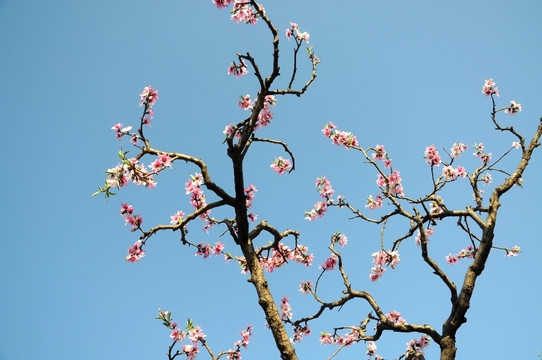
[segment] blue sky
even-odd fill
[[[238,80],[225,73],[236,52],[251,52],[265,74],[270,70],[271,38],[264,26],[239,25],[229,19],[228,10],[217,10],[210,1],[29,1],[1,0],[0,5],[0,79],[4,85],[3,126],[2,228],[0,360],[28,359],[165,358],[170,333],[155,319],[158,307],[169,310],[181,324],[188,316],[203,328],[213,349],[230,349],[247,323],[255,325],[254,339],[242,358],[277,358],[253,291],[236,265],[217,258],[204,260],[179,243],[178,234],[164,233],[151,239],[140,264],[128,264],[122,259],[135,239],[117,212],[121,202],[130,202],[148,226],[166,222],[178,210],[190,210],[183,184],[197,168],[179,162],[158,177],[158,187],[151,191],[130,185],[108,201],[90,196],[104,180],[104,170],[115,166],[120,145],[110,128],[118,122],[135,126],[140,113],[138,93],[149,84],[160,91],[152,127],[146,133],[155,148],[185,153],[205,159],[216,182],[231,191],[231,168],[222,143],[224,126],[245,118],[237,103],[239,95],[255,94],[258,85],[252,74]],[[494,132],[489,122],[490,100],[480,94],[484,79],[493,78],[499,88],[503,108],[512,99],[522,104],[523,110],[517,117],[500,116],[504,124],[512,124],[530,140],[542,113],[540,19],[542,4],[538,1],[444,1],[294,1],[276,0],[262,3],[282,35],[291,20],[311,34],[311,44],[321,61],[315,83],[302,98],[279,98],[272,126],[261,130],[262,136],[287,141],[296,157],[297,172],[280,177],[268,168],[275,156],[283,156],[281,149],[262,143],[247,158],[246,179],[258,188],[253,210],[279,229],[294,228],[302,233],[301,241],[315,254],[317,266],[329,255],[329,236],[340,230],[351,240],[343,252],[353,287],[371,291],[385,311],[398,310],[410,323],[429,323],[438,329],[449,312],[448,292],[421,260],[413,240],[401,248],[401,264],[377,283],[370,283],[371,253],[379,249],[379,228],[348,219],[349,214],[335,210],[312,224],[302,218],[318,199],[313,180],[325,173],[337,191],[362,208],[366,197],[377,193],[374,170],[363,164],[360,154],[333,146],[319,133],[324,123],[332,120],[339,128],[354,132],[363,147],[384,144],[403,178],[406,193],[412,197],[422,196],[430,186],[430,171],[423,159],[424,148],[432,144],[449,149],[454,142],[483,142],[490,153],[501,154],[514,139]],[[458,359],[487,358],[535,358],[542,348],[540,297],[541,293],[539,192],[542,156],[538,150],[524,176],[525,186],[513,189],[502,201],[495,243],[500,246],[520,245],[523,252],[518,258],[505,258],[502,252],[493,252],[477,285],[466,324],[458,331]],[[336,349],[318,346],[318,332],[358,323],[370,310],[363,303],[349,305],[311,326],[313,334],[297,347],[300,358],[328,358]],[[316,306],[297,291],[299,281],[317,278],[318,269],[292,264],[268,276],[277,301],[283,294],[290,297],[295,317],[310,314]],[[453,223],[440,224],[430,246],[436,260],[444,264],[444,256],[469,245]],[[386,334],[378,344],[380,353],[388,360],[401,355],[412,335]],[[460,209],[471,204],[471,192],[460,181],[443,194],[444,200]],[[216,229],[207,236],[195,222],[188,235],[194,242],[222,240],[233,253],[233,244]],[[281,37],[282,75],[276,86],[285,87],[293,45]],[[326,276],[321,284],[328,301],[339,296],[337,273]],[[443,266],[460,285],[467,260],[454,267]],[[405,223],[389,223],[386,241],[403,232]],[[343,357],[365,357],[364,344],[346,350]],[[469,154],[460,161],[469,170],[478,164]],[[438,358],[436,344],[428,348],[428,359]],[[306,62],[297,76],[300,82],[308,77]]]

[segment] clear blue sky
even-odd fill
[[[247,323],[255,325],[254,338],[243,359],[277,359],[253,290],[236,264],[194,256],[194,250],[181,246],[175,233],[160,234],[149,241],[146,257],[136,265],[123,261],[127,249],[136,239],[117,212],[121,202],[129,202],[141,213],[147,226],[166,222],[178,210],[190,210],[183,184],[197,168],[179,162],[158,178],[158,187],[151,191],[130,186],[108,201],[89,197],[103,182],[105,169],[115,166],[120,145],[109,128],[118,122],[135,126],[140,113],[138,93],[149,83],[160,91],[152,127],[147,133],[155,148],[203,157],[217,183],[231,190],[231,168],[222,143],[224,126],[246,116],[237,106],[238,95],[255,94],[258,85],[252,75],[236,80],[225,73],[236,52],[251,52],[265,73],[269,72],[270,36],[264,26],[239,25],[229,20],[228,10],[217,10],[210,1],[28,1],[0,0],[0,78],[3,85],[2,135],[1,230],[0,360],[45,359],[165,359],[170,333],[155,318],[158,308],[170,310],[181,324],[189,316],[203,328],[213,349],[230,349]],[[316,266],[325,260],[330,235],[340,230],[351,239],[343,255],[354,287],[371,291],[386,311],[399,310],[409,323],[428,323],[439,329],[449,310],[449,293],[421,260],[413,239],[401,248],[401,264],[377,283],[370,283],[371,253],[379,249],[379,228],[348,219],[348,214],[335,210],[312,224],[302,218],[319,198],[313,187],[315,177],[326,174],[337,191],[362,207],[368,194],[376,195],[375,174],[356,153],[332,146],[319,132],[328,120],[356,134],[363,147],[384,143],[403,179],[406,193],[413,197],[424,195],[430,185],[429,170],[422,157],[426,145],[449,148],[455,142],[482,142],[496,155],[509,146],[513,138],[495,133],[489,123],[490,101],[480,93],[484,79],[493,78],[500,90],[502,107],[516,99],[525,109],[517,117],[503,118],[530,139],[542,114],[542,42],[541,3],[537,0],[513,2],[503,1],[295,1],[275,0],[262,3],[281,34],[282,86],[289,69],[292,45],[282,35],[292,20],[307,32],[321,62],[315,83],[303,98],[279,98],[272,126],[261,131],[262,136],[285,140],[295,153],[298,171],[280,178],[268,166],[282,151],[267,144],[259,144],[247,160],[246,180],[259,188],[254,203],[255,212],[279,229],[294,228],[302,233],[301,241],[316,255]],[[507,258],[494,251],[479,282],[465,323],[458,333],[458,359],[534,359],[542,349],[541,270],[539,265],[542,156],[540,148],[525,175],[524,189],[514,189],[503,199],[495,243],[502,246],[519,245],[524,253],[516,258]],[[311,326],[313,333],[297,348],[300,358],[328,358],[336,348],[318,346],[318,331],[330,331],[333,326],[357,324],[370,311],[364,303],[352,304]],[[315,304],[296,291],[300,280],[315,279],[319,271],[293,264],[268,276],[277,301],[283,295],[290,296],[295,318],[312,312]],[[452,224],[438,228],[430,246],[436,260],[444,264],[444,256],[469,245]],[[377,351],[387,359],[401,355],[412,335],[385,334]],[[442,197],[458,208],[471,204],[471,192],[460,182]],[[191,241],[225,241],[227,250],[234,252],[231,241],[220,237],[222,228],[205,235],[196,222],[190,230]],[[337,274],[330,274],[323,281],[327,300],[338,297]],[[345,351],[343,358],[365,358],[365,345],[359,344]],[[467,260],[454,267],[443,265],[460,285]],[[400,222],[388,225],[387,242],[406,229]],[[460,162],[470,170],[478,163],[469,154]],[[435,343],[428,350],[428,359],[438,358]],[[306,79],[303,65],[297,79]]]

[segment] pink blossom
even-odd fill
[[[279,159],[275,158],[275,160],[270,166],[273,170],[281,175],[286,172],[290,169],[292,165],[290,161],[290,160],[279,157]]]
[[[400,324],[404,325],[408,323],[402,318],[400,313],[394,310],[395,311],[390,312],[387,314],[385,316],[387,320],[395,324]]]
[[[387,183],[386,178],[384,178],[379,172],[378,177],[376,183],[379,188],[383,188],[386,184]]]
[[[185,215],[186,214],[182,211],[177,211],[176,215],[170,216],[171,220],[170,223],[174,225],[180,224],[182,220],[182,219]]]
[[[211,246],[208,244],[204,244],[203,242],[199,244],[198,243],[197,248],[198,250],[195,255],[196,256],[201,255],[199,256],[203,255],[204,259],[210,257],[211,253]]]
[[[162,165],[162,166],[171,168],[171,162],[172,160],[168,154],[158,154],[159,159]]]
[[[424,353],[424,348],[430,345],[430,338],[426,335],[422,335],[418,341],[414,339],[407,343],[407,353],[417,353],[421,355],[425,354]]]
[[[226,136],[226,138],[231,138],[231,136],[234,130],[235,126],[232,124],[226,126],[223,132]],[[236,130],[234,137],[234,139],[240,139],[242,134],[241,133],[239,130]]]
[[[223,244],[220,242],[215,242],[215,245],[212,252],[214,253],[212,254],[219,256],[222,252],[224,249],[224,244]]]
[[[522,111],[522,109],[521,104],[517,104],[516,102],[512,100],[510,106],[504,110],[505,112],[511,115],[516,115],[517,113]]]
[[[482,175],[481,181],[482,180],[484,181],[484,185],[488,185],[492,183],[492,175],[490,173],[486,173],[483,177]]]
[[[289,301],[288,297],[284,296],[283,297],[279,306],[279,308],[281,312],[281,317],[283,320],[290,319],[291,319],[293,315],[291,311],[292,309],[288,302]]]
[[[330,199],[333,195],[335,191],[333,190],[331,185],[330,183],[325,176],[320,177],[322,178],[317,178],[315,187],[317,187],[321,197],[323,198]]]
[[[465,145],[461,143],[459,145],[456,143],[454,143],[451,149],[451,156],[454,158],[459,158],[461,155],[461,153],[467,150],[468,150],[468,146]]]
[[[290,22],[290,28],[286,29],[285,34],[286,32],[286,36],[290,41],[290,38],[294,31],[298,28],[298,24],[294,23],[295,22]]]
[[[459,175],[457,170],[448,165],[449,166],[445,166],[442,171],[442,175],[447,179],[445,180],[453,180],[457,179],[458,175]]]
[[[251,109],[254,103],[255,102],[251,101],[250,96],[248,93],[245,97],[241,96],[241,100],[238,101],[240,107],[245,110]]]
[[[121,207],[120,212],[121,216],[123,216],[127,214],[130,215],[132,214],[134,210],[132,205],[127,204],[125,203],[121,203]]]
[[[443,212],[444,211],[437,201],[432,201],[430,204],[430,213],[433,215],[437,215]],[[437,198],[441,203],[442,201],[442,200],[440,196],[437,196]]]
[[[516,147],[514,148],[519,149],[520,145],[520,143],[518,142],[513,142],[512,145],[512,147]]]
[[[234,60],[230,65],[228,69],[228,75],[234,75],[238,78],[247,74],[248,74],[248,69],[246,63],[242,60],[240,60],[239,65],[237,65]]]
[[[476,157],[480,158],[480,159],[484,165],[487,165],[491,159],[492,155],[492,153],[486,154],[484,151],[484,147],[482,143],[476,144],[475,142],[474,147],[477,151],[474,153],[472,154]]]
[[[385,160],[386,158],[386,152],[383,145],[379,145],[377,144],[374,149],[375,152],[372,154],[372,158],[376,160]]]
[[[371,270],[370,277],[371,281],[376,281],[380,279],[385,270],[384,266],[390,266],[393,270],[399,264],[400,260],[399,255],[397,251],[387,251],[381,250],[383,251],[373,253],[373,262],[375,265]]]
[[[194,360],[199,352],[199,350],[197,344],[195,345],[183,345],[182,348],[182,353],[185,353],[187,356],[187,360]]]
[[[387,168],[391,169],[391,167],[392,159],[386,159],[388,160],[383,160],[385,168]]]
[[[212,1],[216,6],[217,8],[221,8],[228,7],[233,0],[212,0]]]
[[[510,250],[506,249],[506,253],[505,256],[508,257],[513,257],[518,256],[518,255],[520,252],[520,248],[519,246],[515,246]]]
[[[175,341],[181,342],[185,340],[186,336],[186,333],[179,329],[173,329],[171,334],[170,337]]]
[[[372,195],[368,195],[370,196],[366,199],[367,203],[365,206],[365,207],[371,209],[369,210],[374,210],[375,208],[379,208],[383,206],[383,203],[379,193],[376,197],[376,199],[373,199]]]
[[[450,254],[446,256],[446,261],[450,264],[456,264],[458,263],[458,259],[453,255],[450,252]]]
[[[441,160],[440,156],[438,155],[438,151],[436,150],[435,145],[430,145],[432,146],[426,147],[425,154],[424,158],[426,159],[428,164],[432,166],[440,166]]]
[[[426,242],[429,242],[430,240],[429,236],[433,234],[434,234],[434,228],[429,228],[431,229],[424,229],[425,239]],[[417,232],[417,236],[415,237],[415,241],[416,245],[420,246],[421,242],[421,235],[419,229]]]
[[[293,337],[290,339],[292,343],[298,343],[302,340],[304,336],[312,334],[308,326],[308,324],[305,324],[305,326],[296,326],[293,331]]]
[[[259,129],[259,128],[267,126],[273,118],[274,117],[270,110],[269,106],[270,106],[268,102],[265,102],[263,108],[258,115],[257,122],[255,128],[255,130]]]
[[[372,282],[378,281],[386,270],[386,269],[378,265],[377,265],[372,268],[371,269],[370,278]]]
[[[465,178],[467,175],[466,169],[464,167],[460,166],[459,165],[456,169],[457,175],[461,177],[461,178]]]
[[[310,281],[303,281],[300,283],[300,287],[299,291],[303,293],[301,294],[307,295],[305,294],[311,293],[312,289],[312,281],[308,280]]]
[[[253,25],[257,23],[257,18],[251,6],[242,1],[236,0],[234,3],[233,9],[231,17],[231,20],[235,20],[238,23],[249,23],[253,24]]]
[[[149,86],[144,88],[143,92],[140,95],[140,106],[146,104],[150,106],[153,106],[158,99],[157,95],[158,91],[154,89],[149,85]]]
[[[285,34],[288,39],[289,40],[290,40],[292,33],[290,29],[286,29],[285,32]]]
[[[160,159],[156,159],[150,166],[152,170],[154,173],[158,173],[163,167],[162,162],[161,163]]]
[[[495,82],[494,84],[493,79],[488,79],[490,80],[485,80],[485,83],[483,87],[482,92],[483,93],[487,96],[494,94],[498,96],[499,96],[497,87],[493,87],[495,86]]]
[[[322,345],[333,344],[334,342],[334,340],[331,334],[329,333],[320,333],[320,342]]]
[[[367,345],[367,350],[366,354],[370,356],[372,356],[376,355],[377,346],[376,345],[374,341],[369,341]]]
[[[327,211],[327,203],[325,202],[317,202],[314,209],[313,209],[309,212],[305,212],[305,219],[311,221],[323,216]]]
[[[244,190],[246,194],[246,204],[247,208],[251,208],[252,206],[252,202],[255,196],[254,192],[258,190],[251,184],[250,184],[249,188],[245,188]]]
[[[334,270],[334,269],[337,264],[337,258],[333,253],[330,257],[325,260],[324,264],[320,265],[319,268],[324,270],[325,271],[330,271]]]
[[[389,188],[389,193],[392,195],[402,196],[404,195],[404,191],[402,185],[401,187],[402,180],[399,171],[395,170],[394,172],[390,174],[388,178]]]
[[[338,243],[343,247],[347,244],[348,240],[348,238],[343,234],[339,232],[337,232],[332,236],[331,241],[332,244]]]
[[[296,35],[297,39],[301,41],[305,41],[308,45],[309,41],[310,35],[308,32],[300,32],[297,27],[296,30]]]
[[[188,334],[189,338],[192,343],[196,343],[201,340],[206,336],[202,331],[202,330],[199,326],[195,326],[194,328],[190,330]]]
[[[128,255],[124,258],[129,262],[134,263],[138,261],[144,256],[145,252],[145,251],[141,249],[142,244],[142,240],[138,240],[133,246],[128,249]]]
[[[326,123],[322,132],[325,137],[329,138],[331,137],[333,133],[333,129],[337,127],[331,122],[328,123]]]

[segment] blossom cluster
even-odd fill
[[[518,256],[518,255],[520,252],[520,248],[519,246],[515,246],[511,249],[506,249],[506,253],[505,256],[508,257],[513,257]]]
[[[347,150],[351,147],[355,147],[360,146],[355,136],[350,132],[336,130],[336,126],[331,122],[326,123],[322,132],[324,136],[332,140],[332,143],[338,146],[343,145]]]
[[[188,337],[192,344],[184,345],[183,344],[181,354],[187,354],[187,360],[194,360],[199,352],[200,352],[197,343],[202,341],[206,336],[198,325],[194,326],[189,318],[185,330],[178,328],[178,323],[171,321],[171,314],[168,310],[164,312],[159,308],[159,315],[156,319],[162,320],[164,326],[168,327],[172,331],[170,337],[175,342],[181,343]]]
[[[154,116],[154,112],[152,107],[158,99],[158,91],[154,89],[150,86],[144,88],[144,89],[140,95],[140,106],[145,106],[145,111],[142,118],[142,125],[145,124],[150,126],[152,120]]]
[[[331,238],[331,243],[332,245],[338,243],[343,247],[348,243],[348,239],[346,235],[339,232],[336,232]]]
[[[327,258],[323,264],[319,266],[319,268],[324,270],[325,271],[330,271],[334,270],[334,269],[337,264],[337,257],[333,254],[328,258]]]
[[[434,234],[434,228],[427,228],[429,229],[424,229],[425,239],[426,242],[429,242],[430,240],[429,236]],[[416,235],[415,240],[416,245],[420,246],[421,242],[421,234],[419,230],[418,230]]]
[[[406,320],[403,318],[402,318],[400,313],[394,310],[390,312],[385,315],[386,319],[394,324],[405,325],[407,324]]]
[[[290,340],[293,344],[301,342],[304,336],[310,335],[312,333],[311,332],[307,323],[303,326],[299,325],[294,328],[293,332],[293,336]]]
[[[306,33],[308,32],[303,32],[303,33],[299,30],[299,26],[297,23],[291,22],[290,23],[290,28],[285,29],[285,34],[289,41],[291,37],[295,32],[295,39],[299,41],[300,43],[304,41],[308,44],[309,42],[310,34]]]
[[[292,166],[292,164],[289,159],[284,159],[281,157],[277,157],[279,158],[275,158],[275,160],[270,166],[272,169],[280,175],[290,170]]]
[[[293,315],[292,313],[292,309],[289,303],[289,298],[285,296],[283,296],[280,303],[279,308],[281,312],[281,319],[283,320],[287,320],[291,319]]]
[[[376,199],[373,199],[372,195],[368,195],[370,196],[366,199],[367,203],[365,206],[365,207],[371,209],[369,210],[374,210],[375,208],[379,208],[383,206],[382,198],[381,197],[379,193],[377,196],[376,194]]]
[[[257,23],[258,19],[257,20],[258,13],[253,10],[249,3],[245,1],[235,0],[211,0],[216,6],[218,8],[224,8],[228,7],[232,2],[234,3],[232,12],[231,13],[231,20],[234,20],[238,23],[249,23],[253,25]],[[258,4],[261,11],[265,11],[262,5]]]
[[[250,338],[252,335],[252,325],[247,324],[247,329],[240,332],[242,339],[234,343],[234,345],[236,349],[234,350],[228,350],[229,354],[228,355],[228,359],[231,360],[240,360],[241,358],[240,348],[242,347],[246,349],[248,345],[250,342]]]
[[[272,95],[267,95],[264,99],[264,106],[263,108],[258,115],[257,121],[255,126],[255,130],[258,130],[259,128],[267,126],[273,118],[274,117],[272,113],[270,111],[270,106],[275,106],[276,101],[277,101],[275,97]]]
[[[468,246],[466,250],[464,249],[463,249],[458,253],[454,255],[450,254],[446,256],[446,259],[449,264],[457,264],[459,259],[460,260],[466,258],[468,258],[473,259],[475,255],[478,248],[474,248],[473,246]]]
[[[498,90],[494,83],[493,79],[488,79],[490,80],[485,80],[485,82],[482,89],[482,93],[489,97],[489,96],[494,94],[498,96],[499,96]]]
[[[467,176],[467,172],[465,168],[461,166],[456,167],[455,170],[452,166],[448,165],[443,168],[442,173],[442,177],[443,175],[446,180],[455,180],[459,177],[464,178]]]
[[[106,181],[107,188],[120,188],[126,186],[130,180],[131,181],[138,186],[143,185],[151,189],[157,186],[154,180],[154,176],[155,172],[147,170],[146,166],[137,159],[136,158],[126,159],[124,154],[120,150],[119,156],[123,160],[122,164],[118,164],[115,168],[111,168],[106,171],[108,177]]]
[[[441,160],[439,153],[436,149],[435,145],[430,145],[432,146],[426,147],[425,154],[424,158],[426,159],[428,164],[432,166],[440,166]]]
[[[343,335],[332,335],[329,333],[320,333],[320,343],[324,345],[333,344],[343,346],[349,346],[359,341],[361,336],[359,332],[355,329],[351,329],[350,332]]]
[[[488,165],[488,164],[492,157],[492,153],[490,153],[486,154],[484,151],[484,147],[482,143],[477,144],[475,143],[473,147],[477,150],[473,154],[474,156],[478,158],[482,161],[483,165]]]
[[[233,8],[231,18],[231,20],[235,20],[237,23],[256,24],[258,20],[257,16],[257,12],[254,12],[253,8],[248,4],[244,1],[239,1],[235,0]],[[258,5],[264,12],[264,8],[259,4]]]
[[[221,255],[224,249],[224,245],[220,242],[216,242],[214,247],[208,244],[205,244],[202,242],[196,246],[198,250],[195,254],[195,256],[200,256],[202,255],[205,259],[209,257],[213,254],[217,256]]]
[[[304,264],[306,266],[311,266],[314,259],[314,254],[308,254],[308,247],[298,244],[294,249],[290,249],[287,245],[280,243],[278,245],[278,250],[272,249],[267,257],[260,257],[260,263],[263,269],[264,269],[268,272],[272,272],[276,269],[282,267],[289,260],[300,263]]]
[[[119,141],[121,141],[123,135],[127,135],[131,136],[130,131],[133,127],[131,126],[122,127],[125,125],[122,123],[118,123],[112,127],[111,128],[115,133],[116,136]],[[137,137],[135,137],[135,140],[132,141],[137,144]]]
[[[454,143],[451,149],[450,150],[452,158],[458,158],[462,155],[460,154],[466,151],[467,149],[468,151],[468,146],[461,143],[460,144]]]
[[[238,78],[247,74],[248,74],[248,69],[246,63],[241,59],[237,65],[235,61],[232,62],[228,68],[228,75],[234,75]]]
[[[315,219],[323,216],[327,210],[327,205],[332,202],[332,197],[335,191],[333,190],[331,185],[325,176],[320,177],[322,178],[317,178],[315,187],[317,188],[319,192],[321,197],[325,199],[325,201],[316,202],[314,210],[313,208],[310,212],[305,212],[305,219],[311,221]]]
[[[201,173],[195,173],[194,175],[190,175],[190,179],[185,185],[186,194],[191,194],[190,204],[197,210],[201,209],[207,205],[205,195],[201,187],[203,184],[203,177]],[[210,228],[212,228],[212,222],[209,221],[209,216],[210,210],[208,210],[198,216],[205,222],[204,230],[206,231]]]
[[[487,96],[493,95],[494,94],[498,96],[499,96],[498,90],[492,78],[488,80],[485,80],[485,84],[483,85],[482,92],[483,93]],[[505,113],[507,113],[510,115],[516,115],[517,113],[522,111],[522,109],[521,104],[516,103],[515,99],[510,101],[510,106],[504,109]]]
[[[267,95],[264,99],[264,104],[262,109],[259,113],[257,119],[254,129],[257,130],[268,125],[274,117],[270,110],[270,106],[274,106],[277,101],[273,95]],[[244,95],[246,96],[241,96],[241,100],[238,101],[239,107],[245,110],[254,110],[255,101],[251,100],[250,94]],[[233,124],[231,124],[226,126],[223,132],[226,136],[226,138],[232,138],[232,134],[235,139],[241,138],[242,134],[240,130]]]
[[[377,347],[374,341],[369,341],[367,345],[367,350],[366,354],[370,356],[375,356],[375,360],[383,360],[383,359],[380,355],[376,354]]]
[[[313,287],[312,281],[308,280],[310,281],[302,281],[300,284],[300,286],[299,291],[303,294],[305,295],[311,292]]]
[[[379,252],[372,253],[373,259],[374,267],[371,268],[371,273],[369,276],[372,282],[378,281],[381,277],[386,269],[384,266],[391,266],[392,269],[394,269],[400,261],[399,255],[398,251],[387,251],[383,250]]]
[[[134,245],[128,249],[128,254],[125,258],[125,260],[129,262],[134,263],[138,261],[144,256],[145,252],[145,251],[141,249],[142,244],[143,244],[141,240],[137,240]]]
[[[511,115],[514,115],[522,111],[522,109],[521,104],[517,104],[514,100],[511,100],[511,105],[503,111]]]
[[[132,227],[132,232],[136,230],[139,228],[143,221],[142,217],[138,214],[134,214],[133,211],[134,212],[133,206],[125,203],[121,203],[120,215],[124,217],[125,221],[125,224],[130,224]]]
[[[248,208],[252,208],[252,203],[255,196],[254,192],[258,190],[251,184],[250,184],[249,188],[244,188],[246,199],[246,207]],[[257,217],[258,216],[251,212],[248,215],[252,222],[256,221]]]
[[[418,341],[414,339],[407,343],[407,353],[413,353],[421,355],[423,355],[426,347],[430,345],[430,339],[428,335],[422,335]]]
[[[395,170],[396,171],[390,172],[390,176],[386,177],[379,173],[376,180],[377,186],[383,189],[387,184],[388,188],[389,195],[404,196],[404,190],[402,186],[402,179],[400,175],[399,171]],[[380,205],[378,202],[374,205]]]

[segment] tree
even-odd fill
[[[326,176],[318,178],[316,184],[322,199],[306,215],[307,220],[317,220],[332,206],[351,212],[355,218],[381,226],[381,250],[373,254],[375,264],[371,270],[371,280],[378,281],[387,268],[394,269],[399,262],[399,248],[404,240],[414,237],[420,249],[421,258],[449,291],[451,311],[441,330],[426,324],[410,324],[396,311],[384,312],[370,292],[355,289],[350,282],[342,254],[335,248],[336,244],[345,246],[348,238],[338,231],[331,236],[330,257],[320,266],[321,272],[314,284],[310,281],[301,282],[301,291],[312,295],[319,305],[318,311],[296,320],[292,318],[290,304],[285,296],[277,307],[277,297],[273,298],[264,273],[286,265],[289,261],[310,265],[314,260],[307,247],[297,242],[300,235],[296,230],[283,230],[264,220],[258,221],[251,209],[256,188],[245,181],[244,166],[247,153],[256,143],[267,143],[279,146],[290,158],[278,157],[270,166],[281,175],[295,170],[295,156],[286,143],[281,140],[258,137],[258,130],[268,125],[273,118],[271,110],[279,96],[303,95],[316,78],[316,67],[320,61],[309,45],[307,52],[312,71],[301,87],[294,86],[297,74],[299,52],[304,43],[309,43],[309,35],[293,22],[286,30],[286,37],[295,41],[292,71],[286,89],[276,89],[274,84],[280,74],[279,59],[279,34],[261,6],[254,1],[233,3],[232,19],[245,23],[265,22],[273,37],[272,72],[266,76],[260,72],[257,62],[249,53],[239,54],[227,71],[238,78],[252,71],[260,86],[255,100],[249,94],[242,97],[238,105],[250,114],[245,120],[227,126],[224,131],[227,156],[231,159],[234,177],[232,194],[225,190],[226,186],[217,184],[203,160],[188,154],[153,149],[143,131],[154,117],[153,106],[158,99],[158,92],[149,85],[141,94],[142,115],[136,132],[120,123],[112,127],[118,138],[128,137],[140,153],[130,159],[125,151],[118,152],[122,163],[108,171],[106,183],[96,194],[114,195],[113,189],[125,186],[130,181],[153,189],[156,176],[180,159],[200,168],[184,186],[194,210],[190,215],[180,211],[172,216],[170,225],[158,225],[146,231],[142,226],[143,219],[129,204],[122,204],[121,213],[134,230],[141,233],[139,240],[129,249],[128,262],[138,262],[145,253],[144,247],[152,236],[164,230],[179,231],[182,243],[195,249],[203,257],[222,254],[229,260],[236,260],[250,276],[248,280],[253,286],[282,359],[297,359],[293,344],[310,332],[308,324],[331,310],[357,300],[365,301],[371,312],[356,325],[349,324],[320,335],[320,342],[337,344],[340,349],[358,342],[367,342],[367,356],[377,359],[376,343],[385,331],[422,334],[421,338],[412,340],[401,359],[423,358],[423,350],[431,340],[441,347],[441,359],[454,359],[456,354],[456,333],[465,321],[476,282],[483,270],[492,249],[504,251],[507,256],[516,256],[520,251],[519,247],[498,247],[492,243],[501,197],[516,185],[521,185],[521,178],[542,133],[542,122],[529,142],[511,126],[503,126],[496,116],[503,112],[513,115],[521,111],[521,105],[512,100],[508,107],[498,108],[495,97],[499,95],[493,79],[486,80],[482,91],[492,99],[491,121],[499,132],[512,135],[514,143],[501,157],[493,157],[481,143],[473,145],[481,164],[471,173],[461,166],[452,166],[468,147],[463,144],[454,144],[444,160],[434,144],[426,147],[425,158],[430,168],[432,185],[427,194],[420,197],[408,197],[403,189],[401,177],[384,146],[362,147],[353,133],[338,130],[332,122],[326,123],[323,132],[334,144],[360,152],[363,159],[376,170],[379,194],[367,198],[366,210],[361,211],[343,196],[334,197],[334,190]],[[464,258],[472,259],[460,288],[454,284],[438,261],[431,257],[429,238],[443,221],[454,220],[471,243],[469,247],[455,255],[449,254],[447,262],[453,264]],[[215,355],[208,346],[201,329],[189,321],[184,331],[171,318],[171,313],[160,311],[158,317],[171,331],[172,342],[168,355],[171,360],[183,354],[192,359],[199,351],[198,344],[206,348],[213,359],[225,356],[232,358],[240,358],[240,348],[248,345],[251,327],[242,331],[242,338],[233,349]],[[241,254],[237,255],[225,251],[223,243],[208,244],[191,242],[186,228],[196,217],[204,221],[204,231],[220,225],[231,238]],[[455,210],[449,207],[440,195],[448,185],[457,181],[467,181],[474,195],[474,205]],[[342,296],[332,301],[323,301],[317,291],[320,280],[325,273],[338,268],[344,287]],[[384,235],[388,222],[402,217],[407,223],[402,234],[390,242]],[[490,184],[494,173],[504,174],[506,179],[485,199],[480,184]],[[513,151],[521,151],[521,158],[511,171],[500,167],[502,160]],[[231,215],[218,219],[210,214],[220,208],[229,210]],[[389,210],[381,216],[369,217],[368,212],[385,206]],[[148,169],[141,161],[147,155],[156,157]],[[218,8],[228,7],[232,1],[214,1]],[[187,335],[193,344],[176,347]],[[273,239],[268,245],[261,245],[265,234]],[[286,325],[291,325],[294,334],[290,339]],[[208,202],[206,196],[210,191],[215,200]]]

